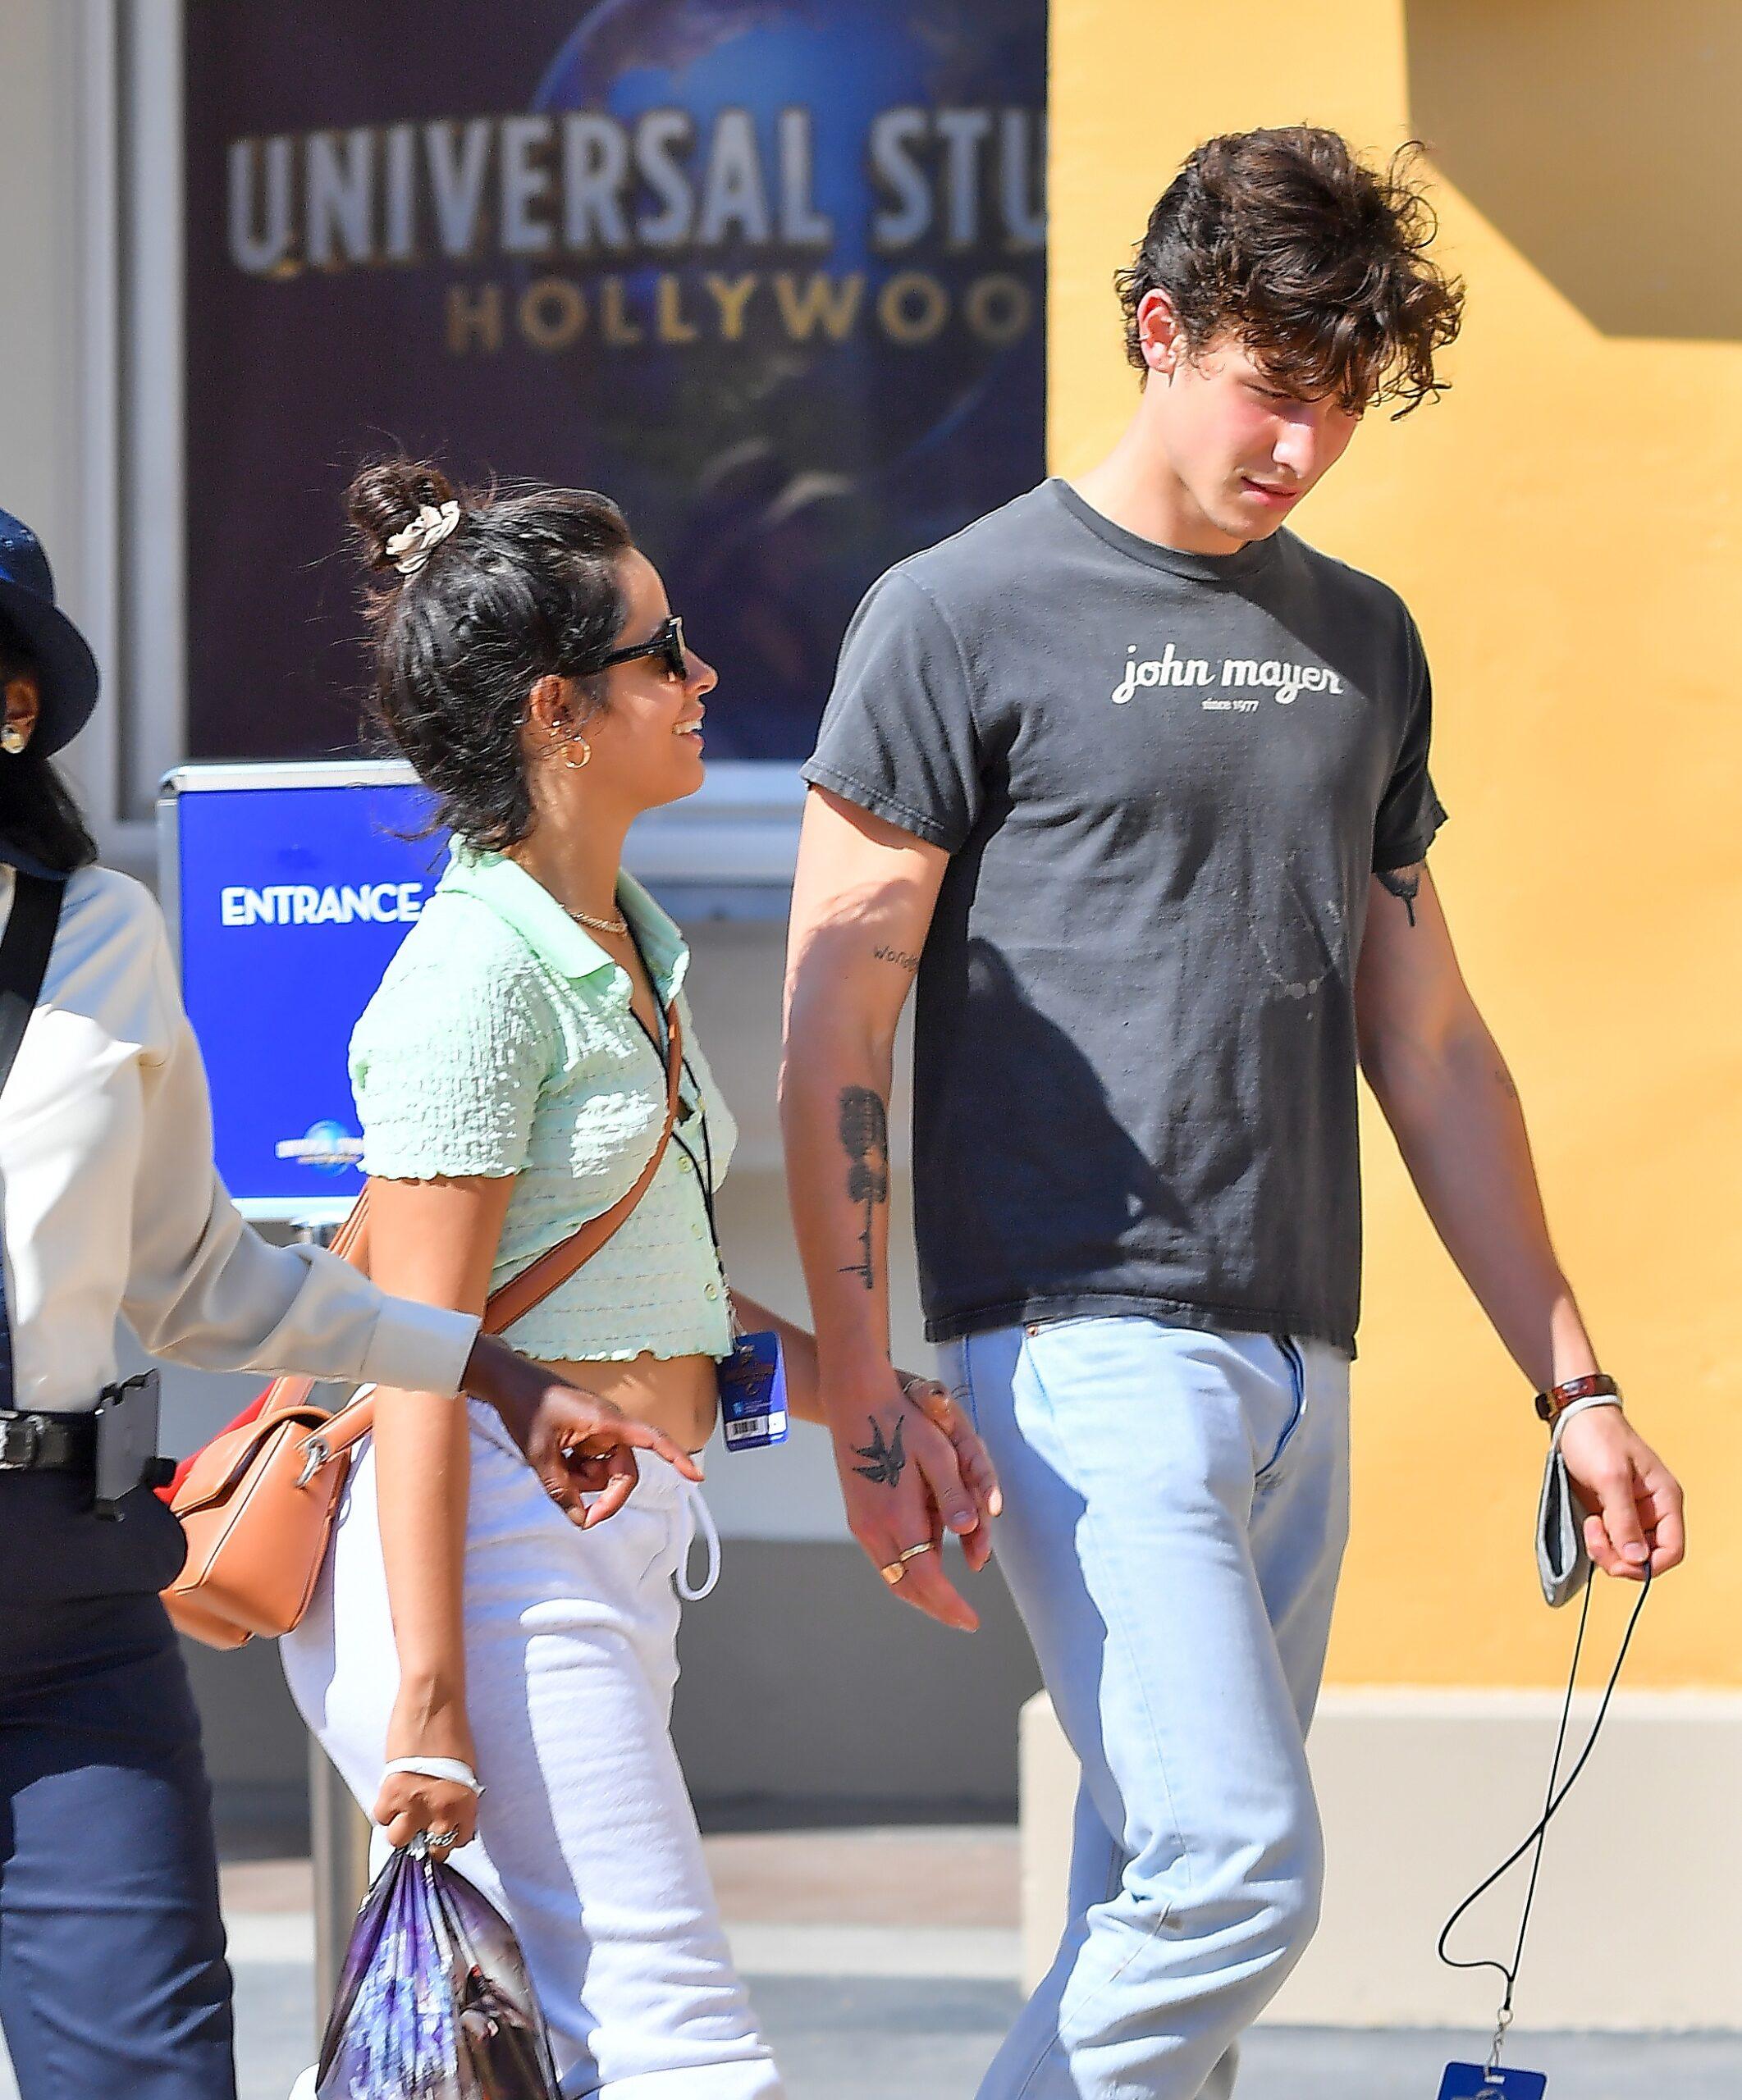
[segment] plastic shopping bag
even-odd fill
[[[365,1898],[352,1934],[320,2056],[316,2089],[320,2100],[561,2100],[547,2033],[533,1993],[519,1946],[506,1920],[459,1873],[437,1860],[419,1840],[393,1854]]]

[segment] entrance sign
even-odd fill
[[[345,1064],[350,1031],[446,863],[446,837],[409,838],[426,823],[430,799],[400,765],[188,767],[168,776],[158,810],[163,898],[180,957],[184,997],[211,1084],[218,1171],[245,1213],[256,1219],[318,1222],[343,1215],[361,1189],[360,1141]]]

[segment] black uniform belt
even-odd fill
[[[43,1413],[0,1410],[0,1472],[36,1470],[63,1470],[89,1472],[94,1469],[97,1423],[94,1413]]]

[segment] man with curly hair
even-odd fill
[[[1322,1849],[1303,1743],[1319,1686],[1347,1518],[1349,1381],[1360,1293],[1356,1066],[1378,1097],[1436,1228],[1548,1414],[1567,1409],[1563,1448],[1598,1564],[1624,1578],[1674,1566],[1683,1549],[1680,1488],[1621,1412],[1550,1243],[1516,1093],[1462,980],[1425,858],[1444,815],[1429,776],[1430,683],[1420,635],[1395,592],[1296,538],[1287,521],[1381,402],[1404,413],[1438,392],[1462,294],[1429,256],[1433,220],[1406,159],[1375,171],[1333,133],[1301,127],[1216,138],[1195,152],[1160,199],[1118,288],[1141,396],[1113,451],[1074,482],[1055,478],[881,578],[850,628],[815,756],[792,913],[784,1107],[790,1178],[851,1528],[899,1597],[958,1627],[974,1620],[943,1571],[924,1482],[939,1479],[937,1434],[902,1398],[887,1354],[887,1184],[867,1202],[841,1130],[884,1125],[898,1017],[916,975],[915,1203],[926,1314],[1004,1481],[998,1551],[1081,1769],[1068,1922],[1055,1961],[987,2075],[981,2100],[1226,2100],[1238,2041],[1299,1958],[1318,1915]],[[854,1453],[898,1446],[906,1460],[866,1470]]]

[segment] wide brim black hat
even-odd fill
[[[100,677],[96,660],[81,632],[55,604],[52,573],[34,534],[8,514],[0,511],[0,618],[16,631],[34,660],[40,716],[31,743],[43,753],[54,753],[71,741],[88,722],[99,694]]]

